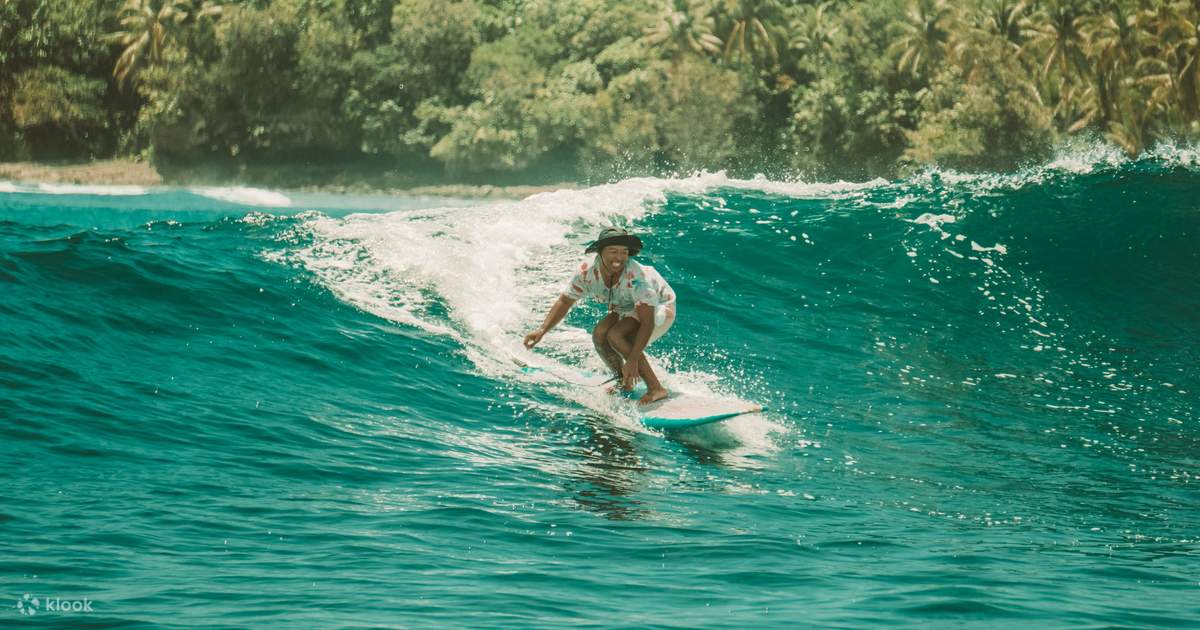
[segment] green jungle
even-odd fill
[[[222,3],[178,0],[0,0],[0,160],[85,160],[132,155],[156,163],[373,164],[443,173],[452,178],[545,176],[585,180],[724,169],[731,173],[854,179],[898,176],[929,166],[960,170],[1006,170],[1049,157],[1072,138],[1102,138],[1133,156],[1159,142],[1191,142],[1200,136],[1200,0],[964,0],[893,0],[817,3],[781,0],[239,0]]]

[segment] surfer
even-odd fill
[[[665,333],[675,321],[676,299],[674,291],[653,267],[640,264],[631,258],[642,250],[643,244],[639,238],[618,227],[603,229],[595,241],[588,245],[584,253],[597,253],[592,263],[582,263],[546,316],[542,325],[524,337],[524,347],[532,349],[549,330],[559,323],[577,301],[587,295],[608,305],[608,312],[594,328],[592,336],[596,351],[621,382],[621,389],[630,391],[639,376],[647,385],[647,392],[638,402],[644,405],[665,398],[669,395],[651,368],[643,350]]]

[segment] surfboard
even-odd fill
[[[729,419],[746,414],[765,411],[765,407],[760,404],[692,396],[684,394],[639,407],[642,422],[645,426],[656,429],[681,429],[699,426]]]
[[[738,400],[731,400],[685,394],[673,394],[666,399],[636,408],[643,425],[653,429],[670,430],[691,428],[726,420],[747,414],[766,411],[765,405]],[[513,359],[524,373],[549,375],[564,382],[581,387],[601,387],[613,383],[616,379],[585,371],[566,370],[535,366]],[[631,392],[621,392],[625,397],[635,400],[645,393],[645,383],[641,383]]]

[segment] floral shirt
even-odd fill
[[[653,267],[640,264],[632,259],[628,260],[620,278],[613,287],[607,287],[600,271],[601,260],[598,254],[591,264],[584,262],[561,293],[571,300],[580,300],[586,295],[590,295],[597,301],[609,304],[609,312],[616,312],[625,315],[632,314],[638,304],[654,307],[674,304],[676,299],[674,291]]]

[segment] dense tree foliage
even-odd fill
[[[1063,137],[1080,132],[1101,135],[1133,155],[1159,140],[1200,136],[1200,2],[1193,0],[884,0],[870,3],[786,0],[230,0],[3,0],[0,4],[0,159],[76,157],[139,153],[158,159],[204,158],[333,160],[365,156],[402,164],[433,160],[456,174],[531,172],[551,167],[588,177],[717,169],[816,176],[869,177],[932,164],[961,169],[1001,169],[1044,157]]]

